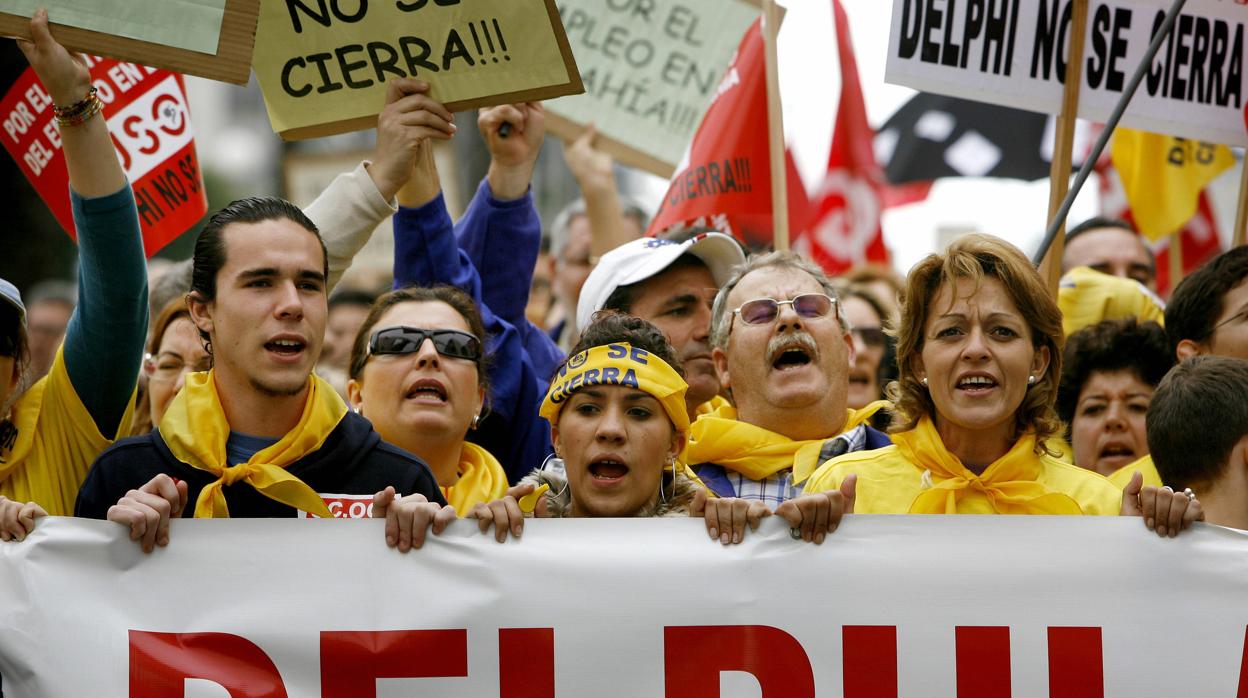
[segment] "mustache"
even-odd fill
[[[773,362],[783,351],[794,347],[798,347],[806,351],[812,360],[818,359],[819,353],[818,346],[812,336],[803,330],[772,337],[768,343],[767,352],[768,361]]]

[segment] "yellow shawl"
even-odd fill
[[[708,415],[699,416],[690,429],[690,438],[682,458],[684,462],[691,464],[713,463],[738,473],[751,480],[762,480],[784,470],[793,469],[793,484],[801,484],[813,473],[819,463],[819,454],[824,443],[836,434],[823,439],[807,440],[794,440],[766,429],[738,420],[735,406],[724,404]],[[842,432],[849,431],[864,423],[888,402],[876,401],[858,410],[849,409]]]
[[[228,466],[226,444],[230,431],[213,379],[213,372],[187,374],[184,387],[171,402],[159,427],[160,434],[174,456],[189,466],[210,472],[219,478],[200,492],[195,509],[195,518],[225,518],[229,516],[224,487],[243,481],[267,497],[320,517],[332,518],[322,498],[303,481],[286,472],[285,468],[318,449],[347,413],[346,405],[327,382],[314,375],[310,375],[308,394],[302,415],[296,426],[273,445],[258,452],[246,463]]]
[[[472,443],[465,441],[462,448],[458,482],[448,488],[442,488],[443,493],[448,502],[461,517],[468,514],[476,504],[488,502],[502,498],[506,493],[508,486],[507,476],[499,462],[486,450]]]
[[[924,476],[925,483],[930,480],[931,484],[916,497],[910,508],[910,513],[957,514],[959,501],[966,494],[978,493],[986,497],[993,511],[999,514],[1027,514],[1082,515],[1083,511],[1078,502],[1066,494],[1049,490],[1037,481],[1041,473],[1042,462],[1035,452],[1035,437],[1031,433],[1021,436],[1006,454],[992,464],[980,475],[976,475],[966,468],[956,456],[948,451],[931,419],[925,416],[913,430],[891,435],[900,454],[915,465],[928,471]]]

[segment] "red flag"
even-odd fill
[[[748,246],[756,248],[771,245],[773,232],[764,47],[759,19],[746,33],[690,145],[648,230],[648,236],[667,234],[694,227],[711,227],[732,235]],[[789,225],[795,239],[805,230],[810,219],[810,204],[791,154],[786,149]]]
[[[120,159],[135,195],[146,253],[149,257],[194,225],[207,213],[207,199],[193,139],[193,132],[182,76],[168,71],[107,59],[86,57],[94,84]],[[67,169],[57,128],[53,123],[52,101],[32,70],[27,68],[0,101],[0,115],[4,115],[4,145],[65,230],[76,239],[71,210]]]
[[[815,261],[831,274],[841,273],[851,266],[868,261],[888,264],[889,254],[882,237],[881,216],[884,205],[884,179],[873,153],[874,133],[868,122],[846,14],[839,0],[832,1],[842,79],[841,92],[826,177],[813,202],[814,222],[801,245]]]
[[[1201,191],[1197,211],[1181,230],[1181,234],[1184,275],[1189,274],[1222,251],[1215,214],[1206,191]],[[1122,219],[1136,226],[1121,180],[1106,157],[1097,163],[1097,170],[1100,175],[1101,213],[1105,217]],[[1169,247],[1172,235],[1155,244],[1150,244],[1156,259],[1157,290],[1159,295],[1168,298],[1172,290],[1170,283]]]

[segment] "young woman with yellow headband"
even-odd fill
[[[1020,251],[998,238],[970,234],[953,243],[944,255],[930,255],[910,272],[898,335],[899,383],[893,386],[896,407],[893,446],[866,453],[852,453],[826,462],[811,478],[806,493],[849,492],[849,512],[867,513],[1137,515],[1147,510],[1146,523],[1155,521],[1159,532],[1176,532],[1199,516],[1199,506],[1190,495],[1141,487],[1139,475],[1123,492],[1102,476],[1056,459],[1045,442],[1061,432],[1054,406],[1061,369],[1062,315],[1040,275]]]
[[[532,513],[540,517],[632,517],[687,516],[698,487],[683,471],[676,458],[684,447],[689,423],[684,398],[687,387],[674,351],[662,333],[651,324],[631,316],[605,314],[590,324],[554,377],[540,412],[551,424],[551,434],[557,457],[562,459],[565,475],[539,468],[524,479],[511,495],[476,507],[471,516],[479,520],[482,533],[495,523],[497,540],[504,541],[508,531],[518,538],[523,530],[523,517]]]
[[[372,422],[382,439],[420,457],[429,465],[451,507],[466,513],[478,504],[502,497],[508,488],[507,477],[498,461],[486,450],[464,439],[468,431],[476,426],[482,416],[488,392],[483,321],[470,296],[452,286],[407,287],[383,295],[375,303],[355,338],[349,365],[348,398],[354,409]]]

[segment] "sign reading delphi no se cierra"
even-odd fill
[[[265,98],[273,128],[286,139],[310,138],[373,127],[384,104],[387,80],[411,76],[432,84],[431,95],[453,111],[511,102],[547,99],[584,91],[554,0],[266,0],[261,7],[253,65]]]
[[[886,81],[922,90],[1045,113],[1058,113],[1061,109],[1069,48],[1072,0],[894,0]],[[1120,123],[1125,126],[1198,140],[1240,146],[1248,145],[1244,122],[1244,42],[1248,8],[1229,0],[1189,0],[1156,56]],[[1078,116],[1101,123],[1107,120],[1171,4],[1170,0],[1090,0]]]

